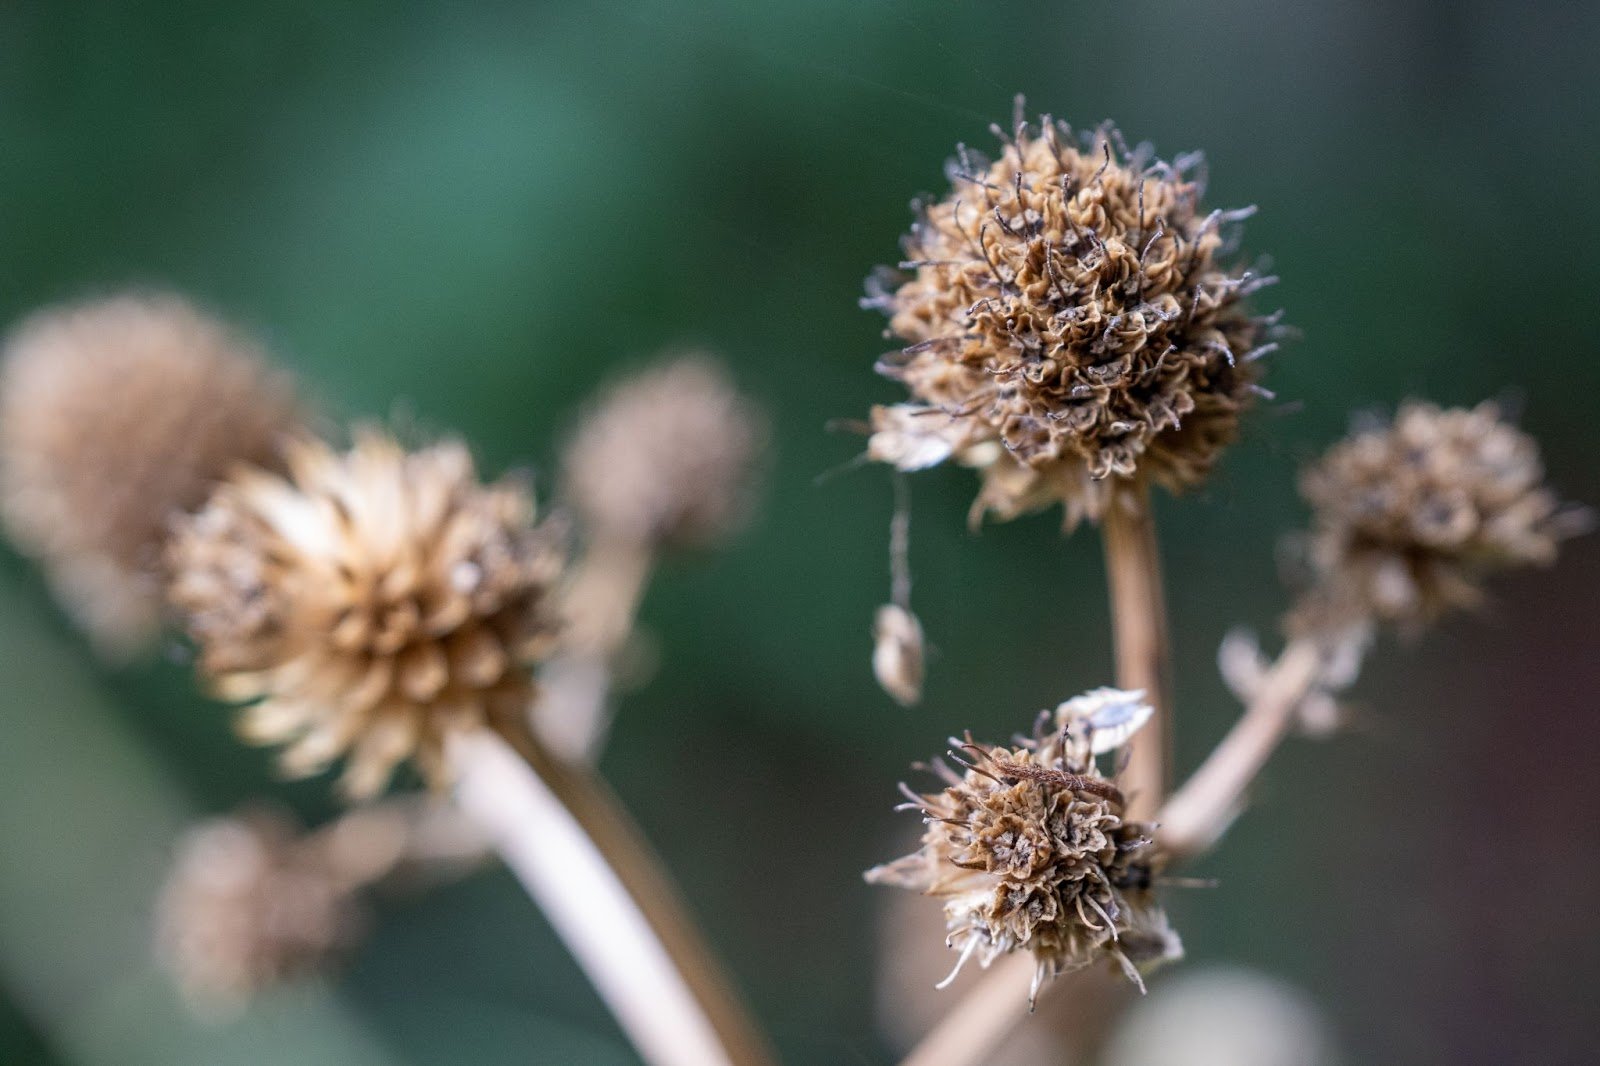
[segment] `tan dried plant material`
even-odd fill
[[[626,543],[649,549],[700,549],[714,546],[736,530],[749,512],[757,461],[767,437],[767,422],[754,403],[737,391],[721,367],[707,356],[691,355],[665,362],[619,381],[606,391],[576,431],[563,456],[565,492],[593,539]]]
[[[1560,540],[1587,529],[1591,516],[1581,508],[1565,507],[1546,486],[1537,442],[1505,420],[1498,406],[1487,402],[1470,409],[1444,409],[1426,402],[1403,404],[1391,422],[1363,427],[1335,446],[1302,476],[1301,491],[1313,509],[1312,529],[1304,544],[1314,583],[1288,620],[1292,632],[1333,634],[1378,621],[1415,631],[1452,609],[1479,604],[1483,575],[1498,568],[1553,562]]]
[[[18,547],[42,563],[61,601],[106,655],[123,658],[147,643],[159,627],[162,543],[173,517],[202,504],[216,482],[237,462],[274,465],[277,443],[297,422],[296,408],[287,377],[271,369],[259,347],[175,295],[124,295],[39,311],[19,325],[7,341],[0,381],[0,512]]]
[[[356,893],[362,879],[352,878],[321,837],[304,835],[287,818],[260,810],[218,819],[196,825],[182,837],[157,905],[156,952],[191,1006],[202,1014],[223,1017],[238,1012],[256,995],[276,984],[326,972],[358,937],[364,918]]]
[[[875,678],[886,693],[903,706],[912,707],[921,700],[925,667],[923,628],[916,616],[906,608],[894,603],[879,606],[874,623],[874,648],[872,663]]]
[[[1035,129],[1023,121],[1020,101],[1011,136],[995,128],[1004,145],[993,163],[963,147],[946,168],[952,190],[936,203],[915,205],[919,217],[903,242],[904,262],[871,278],[864,304],[889,316],[888,333],[906,345],[881,359],[878,370],[909,388],[910,402],[873,410],[869,457],[915,471],[950,458],[983,474],[973,520],[990,512],[1003,520],[1060,502],[1069,525],[1101,516],[1116,483],[1146,477],[1176,492],[1199,483],[1236,432],[1239,417],[1257,392],[1258,359],[1271,350],[1274,319],[1252,316],[1244,297],[1274,280],[1231,265],[1233,227],[1253,210],[1203,211],[1203,163],[1198,153],[1160,162],[1147,144],[1129,151],[1116,127],[1106,125],[1080,136],[1046,115]]]
[[[321,442],[301,440],[287,448],[288,476],[243,469],[220,487],[205,508],[182,524],[172,544],[170,597],[200,649],[200,668],[224,699],[247,702],[238,724],[246,740],[285,745],[281,765],[291,775],[315,774],[348,753],[342,784],[349,796],[363,798],[380,791],[399,762],[412,757],[430,782],[445,780],[444,747],[452,732],[477,729],[521,730],[535,691],[526,664],[544,653],[553,636],[549,596],[563,564],[558,539],[548,528],[534,527],[534,502],[524,486],[514,481],[480,485],[466,446],[452,441],[410,452],[380,431],[364,431],[342,455]]]
[[[943,791],[920,795],[902,787],[910,802],[902,808],[922,811],[927,827],[920,850],[867,872],[867,881],[908,888],[943,900],[948,946],[960,954],[950,981],[972,957],[985,967],[1003,953],[1030,950],[1036,963],[1032,997],[1045,979],[1110,958],[1142,989],[1141,970],[1181,955],[1181,946],[1152,893],[1152,825],[1124,818],[1125,799],[1115,782],[1100,772],[1095,756],[1123,744],[1151,714],[1140,694],[1103,688],[1062,704],[1053,717],[1041,714],[1034,738],[1012,748],[953,741],[965,772],[958,774],[940,761],[931,766],[947,783]]]

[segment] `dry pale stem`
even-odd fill
[[[618,656],[634,629],[639,603],[647,585],[653,562],[651,551],[642,546],[614,539],[594,542],[585,554],[568,589],[565,650],[541,672],[542,695],[535,718],[538,736],[548,749],[568,762],[591,766],[596,763],[610,731],[612,712],[612,675]]]
[[[460,803],[488,827],[504,860],[546,914],[644,1059],[654,1066],[768,1066],[775,1061],[643,837],[605,786],[590,774],[556,760],[529,736],[481,733],[459,738],[453,749]]]
[[[1129,763],[1120,782],[1129,799],[1129,818],[1148,819],[1161,804],[1169,776],[1173,706],[1170,673],[1170,654],[1160,558],[1148,489],[1142,482],[1119,491],[1104,515],[1102,530],[1113,623],[1118,688],[1144,691],[1148,702],[1155,708],[1155,716],[1131,742]]]
[[[1293,724],[1295,711],[1315,683],[1323,660],[1315,642],[1303,638],[1289,644],[1270,670],[1240,720],[1195,773],[1162,808],[1159,817],[1158,839],[1162,853],[1175,860],[1190,858],[1210,848],[1226,828],[1236,812],[1244,792]]]

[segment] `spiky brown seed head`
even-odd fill
[[[906,793],[928,825],[919,851],[866,872],[868,881],[904,887],[943,899],[949,946],[960,953],[956,971],[973,956],[985,967],[1004,952],[1029,949],[1036,960],[1035,993],[1043,979],[1110,958],[1137,982],[1140,969],[1176,956],[1182,951],[1151,893],[1151,825],[1125,819],[1123,797],[1113,782],[1101,774],[1082,735],[1056,734],[1014,748],[959,744],[966,772],[958,775],[939,762],[934,767],[948,785],[940,793]]]
[[[295,424],[297,412],[287,378],[270,369],[257,346],[175,295],[126,295],[43,310],[20,323],[7,342],[0,379],[0,513],[18,546],[43,564],[62,602],[108,655],[119,658],[136,650],[156,632],[161,602],[161,548],[172,516],[199,506],[229,467],[239,462],[272,464],[277,443]]]
[[[913,470],[949,458],[982,471],[983,485],[974,506],[975,521],[987,511],[1003,519],[1061,502],[1069,525],[1101,515],[1116,484],[1144,476],[1177,492],[1200,482],[1236,432],[1239,415],[1252,399],[1272,322],[1249,313],[1243,298],[1272,280],[1229,265],[1232,227],[1251,210],[1203,212],[1199,155],[1156,161],[1147,144],[1129,152],[1116,128],[1105,125],[1081,137],[1046,116],[1035,129],[1022,121],[1020,106],[1013,133],[993,163],[963,148],[947,168],[952,192],[933,204],[917,204],[918,219],[903,242],[904,262],[871,278],[863,305],[883,310],[903,348],[881,359],[878,370],[909,388],[910,403],[874,409],[870,456]]]
[[[294,824],[277,815],[256,811],[236,817],[218,818],[193,827],[180,839],[172,867],[157,904],[156,951],[190,1004],[204,1014],[232,1014],[270,985],[323,973],[354,940],[363,921],[352,883],[317,838],[303,836]]]
[[[182,523],[172,543],[170,598],[200,649],[200,667],[224,698],[251,702],[241,713],[240,730],[247,740],[287,744],[281,763],[292,776],[317,773],[348,752],[343,784],[351,797],[367,797],[381,789],[398,763],[411,756],[432,782],[445,780],[444,747],[451,732],[477,728],[520,729],[534,693],[526,662],[541,655],[553,636],[548,597],[563,564],[556,536],[534,525],[533,499],[520,483],[479,484],[468,449],[453,441],[410,452],[385,434],[367,430],[346,454],[305,439],[287,448],[288,477],[242,469],[220,487],[204,509]]]
[[[1414,631],[1452,609],[1480,603],[1482,576],[1497,568],[1553,562],[1560,540],[1588,528],[1589,514],[1581,508],[1565,507],[1546,486],[1537,442],[1506,421],[1497,405],[1485,402],[1472,409],[1446,409],[1416,401],[1402,406],[1391,422],[1358,429],[1305,472],[1300,488],[1313,510],[1312,530],[1304,543],[1314,582],[1288,621],[1293,631],[1331,633],[1377,621]]]
[[[766,439],[766,421],[754,404],[736,390],[721,367],[705,356],[685,356],[649,368],[610,386],[584,420],[564,452],[565,492],[592,536],[648,548],[691,549],[711,547],[735,530],[748,512],[757,458]]]

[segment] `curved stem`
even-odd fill
[[[1190,858],[1210,848],[1226,829],[1246,789],[1292,726],[1296,709],[1312,689],[1321,670],[1322,657],[1316,642],[1302,638],[1290,643],[1264,677],[1243,716],[1199,768],[1160,810],[1157,838],[1162,853],[1174,859]]]
[[[768,1066],[775,1061],[642,835],[602,783],[587,772],[556,760],[531,737],[512,730],[503,735],[483,733],[460,737],[450,751],[458,774],[457,796],[461,805],[485,824],[505,862],[544,911],[644,1059],[653,1066]]]
[[[1173,705],[1170,676],[1170,652],[1160,558],[1148,489],[1142,481],[1118,491],[1103,517],[1102,532],[1114,633],[1117,684],[1119,688],[1142,690],[1156,712],[1149,723],[1132,739],[1122,786],[1130,798],[1129,816],[1136,819],[1149,818],[1161,804],[1169,775]]]

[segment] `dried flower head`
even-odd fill
[[[315,774],[349,751],[343,786],[353,798],[373,795],[409,755],[435,783],[444,779],[443,748],[450,732],[480,727],[520,729],[534,690],[524,662],[541,653],[551,636],[546,595],[560,572],[561,554],[548,531],[533,527],[533,500],[519,483],[481,485],[466,447],[451,441],[410,453],[386,435],[368,430],[345,455],[317,442],[299,441],[286,449],[289,478],[243,469],[219,487],[205,508],[182,524],[172,543],[170,597],[201,650],[200,665],[224,698],[254,702],[241,713],[240,731],[260,744],[293,741],[281,756],[286,773]]]
[[[1414,631],[1452,608],[1477,604],[1482,574],[1495,568],[1552,562],[1560,540],[1586,528],[1588,518],[1581,509],[1565,508],[1545,485],[1537,443],[1504,420],[1497,405],[1485,402],[1472,409],[1445,409],[1415,401],[1402,406],[1391,423],[1361,428],[1331,449],[1302,479],[1301,490],[1315,512],[1306,550],[1315,583],[1289,620],[1292,630],[1334,633],[1371,622],[1393,623]]]
[[[270,370],[258,348],[177,296],[122,296],[40,311],[23,322],[8,340],[0,380],[0,512],[19,547],[43,562],[60,599],[108,655],[123,657],[155,633],[161,602],[161,546],[172,516],[201,505],[217,480],[236,462],[272,463],[277,441],[295,422],[296,410],[286,378]]]
[[[903,706],[912,706],[920,702],[924,678],[924,644],[922,627],[914,614],[898,604],[891,603],[879,606],[874,625],[874,648],[872,664],[875,677],[885,692]]]
[[[1079,137],[1047,115],[1036,130],[1023,121],[1020,100],[1012,134],[993,163],[962,147],[947,169],[953,190],[939,202],[915,205],[920,216],[903,242],[905,262],[870,279],[865,304],[889,315],[889,333],[907,345],[879,362],[880,372],[907,385],[913,402],[874,409],[869,456],[912,471],[951,458],[984,474],[973,519],[990,512],[1003,519],[1060,502],[1069,524],[1102,514],[1116,481],[1146,476],[1176,492],[1203,480],[1222,448],[1234,438],[1240,413],[1257,389],[1257,359],[1276,345],[1264,342],[1272,321],[1251,316],[1242,298],[1273,280],[1223,264],[1233,247],[1227,230],[1253,210],[1201,212],[1203,181],[1198,153],[1162,163],[1146,144],[1130,151],[1109,124]]]
[[[1035,737],[1012,749],[957,742],[964,774],[933,764],[948,786],[941,792],[920,795],[902,787],[911,802],[905,808],[923,811],[927,828],[919,851],[867,872],[867,880],[913,889],[943,899],[949,946],[961,953],[955,972],[972,956],[987,967],[998,955],[1024,947],[1036,960],[1033,995],[1045,978],[1112,957],[1141,988],[1140,970],[1181,954],[1181,948],[1153,897],[1150,847],[1153,825],[1125,819],[1123,793],[1096,768],[1095,752],[1123,742],[1149,715],[1137,694],[1103,689],[1062,705],[1054,717],[1041,715]],[[1107,715],[1109,734],[1095,741],[1097,717]]]
[[[214,819],[190,829],[179,842],[176,858],[158,902],[156,951],[194,1008],[208,1014],[231,1014],[268,986],[325,971],[358,935],[362,919],[353,881],[318,837],[304,837],[292,823],[277,815],[257,811],[242,816]]]
[[[749,508],[755,462],[766,437],[765,421],[753,404],[735,389],[721,368],[705,357],[689,355],[651,368],[614,384],[579,427],[564,456],[566,494],[593,536],[651,548],[693,549],[711,546],[736,529]]]

